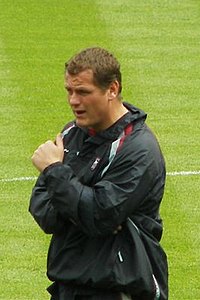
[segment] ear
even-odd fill
[[[113,81],[110,85],[110,86],[108,90],[108,99],[111,100],[115,99],[118,95],[119,91],[119,84],[117,80]]]

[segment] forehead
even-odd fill
[[[94,85],[93,76],[93,71],[91,69],[87,69],[87,70],[82,71],[77,74],[70,74],[67,72],[66,71],[65,78],[65,84],[69,86],[90,85]]]

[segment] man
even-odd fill
[[[163,196],[165,181],[165,163],[157,141],[145,123],[146,115],[142,110],[122,101],[121,93],[122,89],[120,66],[114,56],[106,50],[99,47],[94,47],[83,50],[68,61],[65,65],[65,87],[67,92],[69,104],[75,116],[75,120],[67,124],[54,142],[48,141],[40,146],[33,154],[32,161],[35,167],[39,170],[40,174],[32,193],[29,210],[44,232],[53,234],[49,250],[47,266],[47,276],[53,283],[48,289],[52,300],[83,299],[93,300],[108,299],[112,300],[129,299],[167,299],[168,290],[167,283],[167,262],[165,254],[159,244],[162,234],[162,222],[159,216],[159,207]]]

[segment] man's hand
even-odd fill
[[[35,167],[41,172],[47,167],[51,164],[55,163],[56,162],[62,162],[63,160],[64,154],[64,150],[63,141],[61,135],[62,134],[58,134],[56,138],[56,142],[48,141],[45,143],[39,146],[37,150],[34,153],[32,157],[32,162]]]

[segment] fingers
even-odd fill
[[[63,161],[64,153],[63,141],[61,136],[59,133],[56,138],[56,143],[53,143],[55,142],[49,140],[43,144],[38,147],[38,148],[34,153],[32,157],[32,162],[35,167],[41,172],[42,171],[47,167],[52,164],[57,162],[61,162]]]

